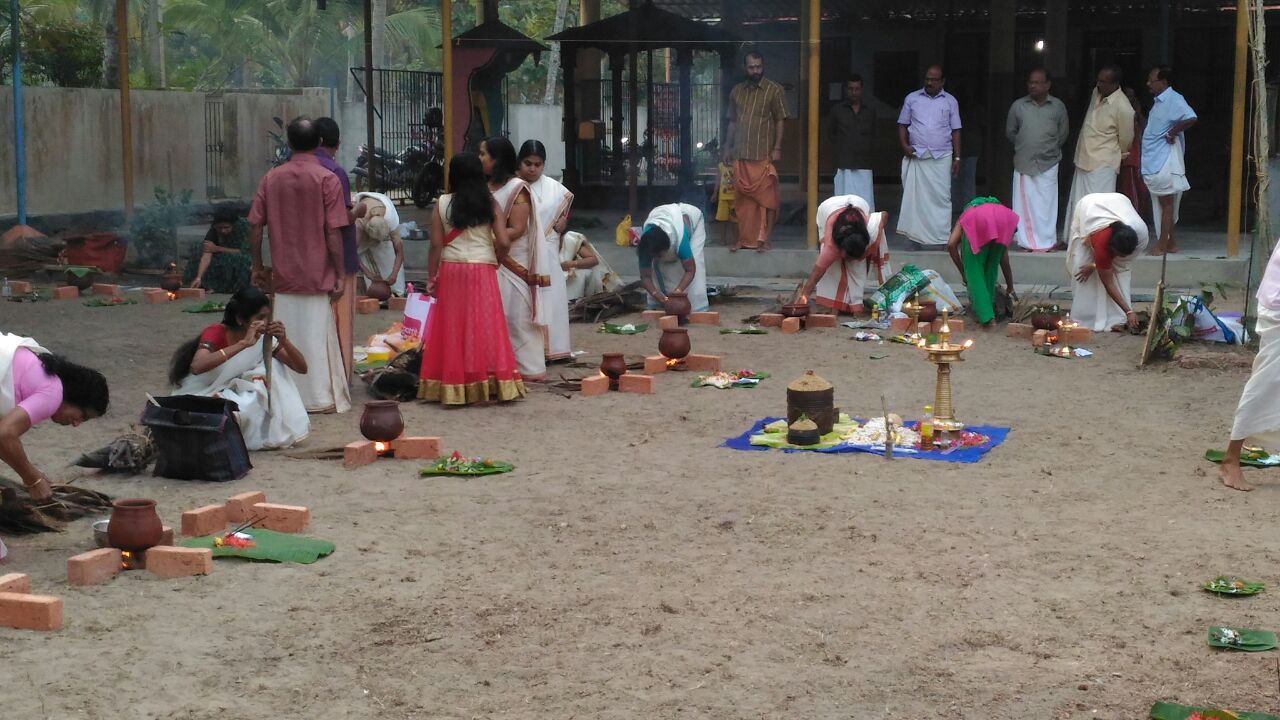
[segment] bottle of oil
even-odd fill
[[[926,448],[931,447],[934,443],[934,426],[933,409],[932,405],[926,405],[924,409],[924,414],[921,420],[919,429],[921,437],[921,445]]]

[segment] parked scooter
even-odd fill
[[[443,164],[442,115],[438,107],[428,111],[424,121],[425,133],[419,142],[410,145],[398,153],[392,153],[382,148],[375,147],[373,156],[375,175],[372,191],[383,192],[408,189],[413,203],[419,207],[426,207],[437,198],[443,188],[444,174]],[[370,190],[368,145],[360,145],[356,168],[352,170],[357,190]]]
[[[288,161],[291,157],[292,152],[285,137],[285,126],[283,120],[279,117],[273,117],[272,119],[279,131],[278,133],[273,131],[267,130],[274,144],[271,161],[272,167],[277,167]]]

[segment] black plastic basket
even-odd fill
[[[182,395],[155,399],[160,406],[147,402],[140,422],[151,430],[158,455],[154,475],[183,480],[230,481],[243,477],[252,467],[241,431],[234,414],[238,407],[234,401],[200,396]]]

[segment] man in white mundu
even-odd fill
[[[1150,69],[1147,86],[1154,99],[1142,139],[1141,154],[1141,172],[1152,197],[1153,219],[1157,243],[1152,254],[1157,255],[1167,252],[1177,252],[1174,229],[1178,219],[1182,194],[1191,188],[1186,177],[1184,157],[1185,145],[1185,131],[1197,122],[1197,115],[1182,95],[1172,88],[1173,70],[1166,65]]]
[[[1071,279],[1073,293],[1070,315],[1074,321],[1095,331],[1108,331],[1120,326],[1137,327],[1137,317],[1130,306],[1131,288],[1130,261],[1142,253],[1148,242],[1147,227],[1125,195],[1117,193],[1096,193],[1084,196],[1075,207],[1071,217],[1068,234],[1067,269]]]
[[[1025,249],[1036,252],[1046,252],[1054,249],[1057,243],[1058,175],[1063,146],[1069,134],[1068,115],[1064,104],[1050,94],[1051,82],[1047,69],[1035,68],[1029,74],[1027,84],[1028,94],[1011,104],[1006,123],[1006,136],[1014,147],[1014,167],[1012,192],[1013,210],[1019,217],[1017,243]]]
[[[899,139],[903,155],[901,170],[903,197],[897,231],[918,245],[927,246],[945,246],[951,230],[951,201],[952,179],[959,173],[961,148],[960,143],[961,117],[956,99],[944,91],[945,77],[940,65],[931,65],[926,72],[924,87],[906,96],[898,120]]]
[[[1127,156],[1134,137],[1134,110],[1126,96],[1119,91],[1123,77],[1122,71],[1115,65],[1106,65],[1099,71],[1088,109],[1078,137],[1074,159],[1075,169],[1068,207],[1067,224],[1071,222],[1071,214],[1081,198],[1092,193],[1114,193],[1121,160]]]

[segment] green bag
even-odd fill
[[[880,312],[887,312],[907,298],[917,293],[930,285],[930,280],[924,273],[912,264],[906,264],[878,289],[872,293],[871,298],[872,303],[880,308]]]

